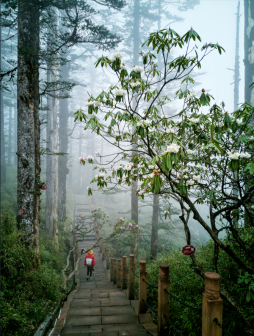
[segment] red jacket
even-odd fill
[[[91,267],[95,266],[95,258],[93,254],[89,254],[89,253],[85,256],[84,265],[85,266]],[[92,263],[90,265],[86,265],[86,259],[88,258],[92,259]]]

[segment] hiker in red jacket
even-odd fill
[[[95,258],[93,254],[93,250],[89,250],[87,255],[85,257],[84,264],[84,268],[86,265],[87,269],[87,282],[89,278],[90,275],[90,279],[91,281],[92,277],[93,266],[95,266]]]

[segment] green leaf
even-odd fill
[[[215,127],[213,123],[211,126],[211,136],[212,140],[214,137],[214,133]]]
[[[251,291],[248,290],[248,291],[246,295],[246,300],[248,303],[251,299]]]
[[[213,195],[213,191],[210,191],[209,194],[209,200],[212,201],[214,196]]]
[[[231,166],[233,171],[236,171],[238,169],[239,165],[239,160],[231,160]]]
[[[203,93],[202,93],[200,97],[200,102],[202,106],[210,105],[209,104],[210,100],[209,95],[207,95]]]
[[[184,79],[183,80],[181,83],[187,82],[185,83],[190,83],[194,84],[196,82],[190,77],[188,76]]]
[[[238,128],[238,125],[236,121],[234,121],[232,125],[232,128],[233,132],[236,132]]]

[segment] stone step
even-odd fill
[[[61,335],[72,335],[72,334],[76,336],[81,335],[91,335],[95,336],[98,332],[98,335],[103,336],[106,334],[104,333],[110,333],[110,335],[114,335],[116,332],[116,335],[131,335],[135,336],[144,335],[148,335],[149,333],[144,329],[142,325],[138,324],[133,325],[125,324],[122,324],[118,325],[100,325],[94,326],[88,327],[90,326],[74,327],[66,327],[66,325],[62,331]]]
[[[81,299],[73,299],[70,306],[72,307],[70,308],[87,307],[107,307],[126,306],[130,306],[130,303],[128,299],[123,299],[115,301],[113,300],[99,300]]]
[[[151,335],[148,331],[144,330],[138,330],[126,331],[128,330],[120,331],[112,331],[106,332],[108,331],[103,332],[99,332],[95,330],[90,330],[89,332],[79,333],[81,332],[76,333],[72,332],[68,333],[62,332],[61,335],[66,335],[85,336],[122,336],[129,335],[138,336]]]
[[[139,324],[138,316],[134,315],[110,315],[108,316],[67,316],[65,324],[67,326],[90,326],[95,325],[97,326],[103,324]]]
[[[116,306],[110,307],[107,306],[103,307],[77,307],[73,308],[71,307],[68,311],[68,316],[83,316],[87,315],[92,316],[97,316],[126,315],[135,315],[134,311],[130,305],[126,306],[120,306],[114,307]]]

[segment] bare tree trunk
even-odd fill
[[[239,53],[239,34],[240,14],[240,1],[238,1],[236,27],[236,43],[235,60],[234,79],[234,108],[235,112],[238,108],[239,100],[239,92],[240,74],[240,69],[239,58],[240,60]]]
[[[238,108],[239,98],[239,92],[240,74],[239,55],[239,33],[240,13],[240,1],[238,1],[237,13],[236,28],[236,44],[235,59],[234,78],[234,108],[235,112]],[[233,194],[236,198],[238,195],[238,189],[236,185],[234,184],[233,190]],[[234,225],[238,228],[238,223],[237,216],[234,216],[233,221]],[[234,177],[236,181],[237,179],[237,174],[238,173],[234,172]]]
[[[80,164],[79,163],[78,172],[78,194],[81,194],[82,188],[82,168]],[[82,155],[82,139],[83,141],[82,137],[83,133],[82,131],[82,128],[80,125],[79,140],[79,157],[83,156]]]
[[[33,250],[35,254],[34,264],[39,265],[39,221],[40,191],[38,183],[40,172],[40,132],[39,109],[39,12],[39,7],[37,3],[32,0],[18,0],[18,57],[17,92],[18,116],[18,148],[17,195],[17,203],[19,214],[17,217],[18,227],[24,234],[24,239],[27,245],[28,249]]]
[[[153,196],[153,207],[152,224],[151,241],[151,245],[150,260],[152,260],[156,259],[157,255],[158,245],[158,226],[159,208],[159,195],[154,193]]]
[[[133,66],[138,65],[139,61],[140,41],[140,35],[139,31],[140,25],[140,0],[135,0],[134,3],[134,14],[133,35]],[[137,194],[138,186],[138,181],[134,181],[132,182],[131,191],[131,219],[135,221],[136,224],[138,224],[138,198]],[[138,254],[138,246],[137,239],[133,239],[132,243],[130,247],[130,253],[135,254],[136,258]],[[133,143],[132,148],[133,152],[132,153],[133,157],[135,154],[136,147]],[[134,106],[135,109],[137,107],[135,106]],[[136,105],[136,101],[135,104]]]
[[[0,80],[0,106],[1,112],[0,121],[1,125],[0,129],[1,135],[1,151],[0,155],[1,163],[1,182],[4,183],[6,182],[6,174],[5,155],[5,146],[4,127],[4,118],[3,101],[3,97],[2,84]],[[0,68],[2,71],[2,28],[0,24]],[[1,12],[1,5],[0,7],[0,14]]]
[[[64,221],[66,216],[66,182],[69,171],[67,167],[68,158],[67,154],[59,155],[58,176],[58,218],[60,221]],[[63,153],[67,153],[68,149],[68,124],[69,114],[68,103],[68,99],[60,99],[59,104],[59,152]],[[63,80],[68,81],[69,77],[69,68],[66,64],[62,69],[62,74]]]
[[[159,195],[157,194],[153,194],[153,207],[152,222],[151,243],[150,260],[156,259],[157,255],[158,245],[158,227],[159,207]],[[161,0],[158,0],[158,32],[161,28]],[[162,66],[161,57],[161,53],[159,53],[158,58],[158,70],[161,71]],[[158,77],[157,89],[159,92],[160,88],[160,86],[159,79]]]
[[[56,250],[58,249],[58,223],[57,204],[58,196],[57,198],[58,188],[58,155],[53,153],[58,153],[58,135],[57,112],[57,98],[53,96],[49,96],[47,99],[48,103],[47,120],[47,145],[50,152],[47,156],[47,178],[48,186],[46,196],[46,231],[48,236],[52,241],[53,245]],[[48,68],[47,79],[48,82],[55,82],[57,79],[57,69],[56,60],[53,54],[48,64]],[[56,11],[51,10],[52,19],[56,19]]]
[[[73,167],[72,165],[71,169],[67,168],[69,172],[69,188],[72,189],[73,187]],[[69,140],[69,151],[68,149],[69,155],[68,159],[69,161],[70,157],[72,157],[73,140],[71,137]],[[72,128],[73,124],[72,122],[72,118],[70,118],[69,121],[70,128]],[[73,161],[71,160],[70,160],[71,162]]]
[[[8,143],[8,165],[11,165],[12,149],[12,107],[10,104],[9,109],[9,126]],[[11,105],[11,100],[10,103]]]
[[[17,161],[17,154],[16,156],[17,148],[17,109],[15,104],[14,107],[14,128],[13,132],[14,136],[14,146],[13,144],[14,152],[14,164],[16,167]]]
[[[245,65],[245,101],[254,105],[254,87],[250,88],[249,86],[254,82],[254,47],[253,43],[254,39],[254,4],[253,0],[244,0],[244,5],[245,27],[244,39],[245,57],[244,61]]]

